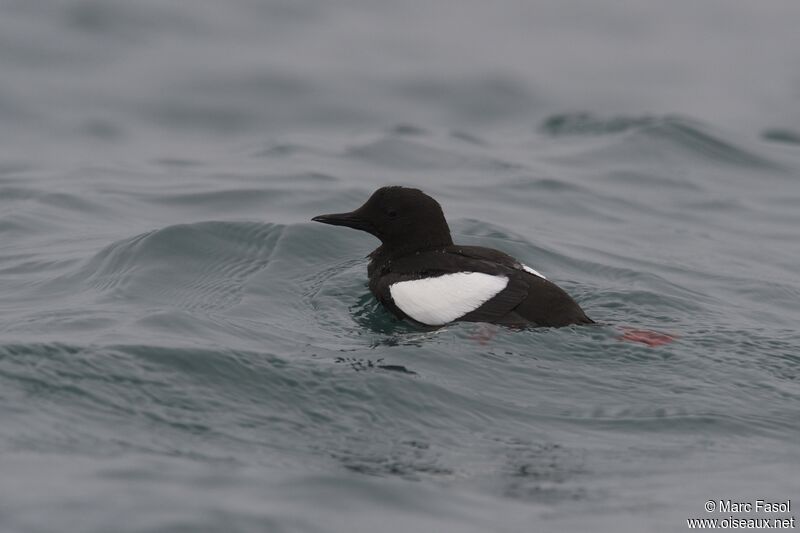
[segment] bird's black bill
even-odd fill
[[[366,231],[370,231],[371,225],[365,220],[353,212],[348,213],[344,213],[320,215],[311,219],[314,221],[337,226],[343,226]]]

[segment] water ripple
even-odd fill
[[[204,222],[200,223],[171,226],[112,244],[97,254],[82,270],[88,284],[94,288],[116,298],[126,298],[207,311],[220,311],[234,306],[241,300],[244,283],[254,274],[268,265],[275,244],[281,236],[282,228],[276,225],[248,223]]]

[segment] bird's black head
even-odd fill
[[[438,202],[418,189],[395,186],[381,188],[374,192],[364,205],[352,212],[317,216],[311,220],[328,224],[344,226],[365,231],[379,238],[386,249],[395,252],[411,252],[435,248],[452,244],[450,231],[441,208]]]

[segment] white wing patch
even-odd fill
[[[539,277],[546,280],[547,278],[543,275],[534,269],[524,264],[521,264],[522,269],[529,273],[530,273]]]
[[[393,283],[389,288],[391,296],[398,308],[411,318],[426,325],[437,326],[451,322],[474,310],[503,290],[508,284],[508,277],[474,272],[460,272],[436,277]]]

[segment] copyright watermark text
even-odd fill
[[[792,513],[792,500],[778,501],[759,499],[751,501],[742,501],[726,499],[710,499],[703,504],[704,512],[711,514],[704,517],[692,518],[687,518],[687,525],[689,529],[796,529],[795,517]]]

